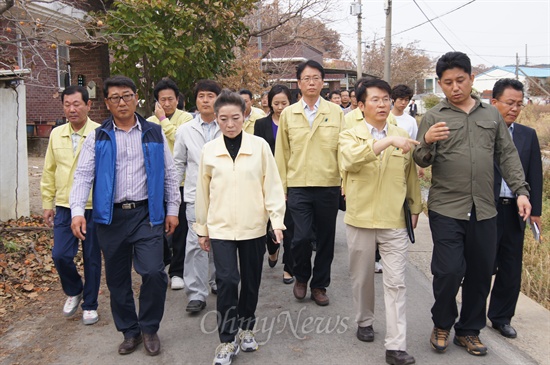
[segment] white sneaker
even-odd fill
[[[96,323],[97,321],[98,323],[99,318],[98,314],[96,310],[84,310],[83,313],[83,324],[86,325],[91,325]]]
[[[377,261],[375,261],[375,273],[381,273],[383,272],[383,268],[382,264]]]
[[[63,311],[63,315],[66,317],[70,317],[75,314],[82,299],[83,295],[83,293],[78,294],[80,295],[74,296],[69,296],[66,301],[64,305]]]
[[[171,289],[174,290],[180,290],[184,288],[184,282],[182,278],[177,276],[173,276],[171,279]]]
[[[250,330],[244,330],[240,332],[238,336],[240,341],[240,347],[242,351],[247,352],[252,352],[257,350],[258,348],[258,344],[255,339],[254,332]]]
[[[229,343],[223,343],[217,346],[213,365],[231,365],[233,357],[237,355],[239,351],[239,347],[236,341]]]

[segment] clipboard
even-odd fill
[[[527,220],[527,222],[529,225],[534,238],[536,242],[540,243],[540,229],[536,223],[531,221],[530,216]]]
[[[411,242],[413,245],[415,242],[415,237],[413,225],[412,220],[412,215],[407,200],[405,199],[403,207],[404,209],[405,217],[405,221],[408,235]]]

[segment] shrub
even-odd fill
[[[429,94],[431,95],[424,96],[422,99],[424,103],[424,107],[426,111],[429,110],[439,103],[441,99],[436,95],[434,94]]]

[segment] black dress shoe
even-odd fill
[[[213,295],[217,295],[218,293],[217,288],[211,288],[211,292]]]
[[[160,352],[160,342],[159,338],[157,334],[149,334],[143,333],[143,339],[144,345],[147,355],[151,356],[155,356],[159,354]]]
[[[360,341],[369,342],[373,342],[374,340],[374,334],[373,327],[372,325],[370,326],[362,327],[358,327],[356,335],[357,337]]]
[[[137,347],[142,341],[142,337],[143,336],[139,335],[135,337],[133,337],[125,338],[123,342],[119,345],[118,352],[121,355],[125,355],[134,352]]]
[[[206,307],[206,303],[204,301],[198,300],[191,300],[188,304],[185,311],[193,313],[197,313],[201,311]]]
[[[279,253],[279,249],[278,248],[276,252],[275,255],[276,253],[276,258],[275,260],[271,260],[268,254],[268,264],[270,268],[271,268],[275,267],[276,263],[277,265]]]
[[[392,365],[406,365],[415,364],[415,360],[413,356],[409,355],[406,351],[392,350],[386,350],[386,363]]]
[[[501,325],[493,325],[493,328],[499,331],[502,336],[509,338],[515,338],[517,337],[517,333],[515,329],[509,324],[503,324]]]

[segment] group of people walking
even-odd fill
[[[427,204],[434,245],[432,263],[434,302],[432,309],[433,329],[430,342],[436,352],[445,352],[453,325],[456,333],[453,342],[475,356],[488,353],[478,336],[486,321],[486,301],[491,288],[491,275],[497,275],[488,312],[494,328],[508,338],[517,335],[510,323],[519,291],[524,222],[529,217],[540,226],[542,170],[536,132],[514,123],[523,102],[522,84],[505,80],[496,84],[491,107],[471,94],[473,78],[469,57],[461,52],[449,52],[438,60],[436,70],[445,99],[425,114],[418,129],[415,119],[404,113],[413,93],[405,84],[394,87],[379,79],[360,79],[345,96],[350,104],[342,106],[321,98],[325,69],[312,59],[299,64],[296,77],[302,98],[292,105],[289,88],[275,84],[267,94],[268,115],[252,105],[253,95],[247,90],[224,90],[213,80],[200,80],[193,90],[198,113],[194,116],[176,108],[179,90],[174,82],[162,79],[155,87],[155,114],[146,120],[136,113],[139,98],[134,81],[120,75],[105,80],[103,94],[111,116],[100,125],[88,119],[91,102],[85,88],[71,85],[62,92],[63,108],[69,123],[52,131],[41,185],[45,220],[54,226],[54,260],[67,298],[62,314],[73,317],[82,301],[84,325],[98,322],[97,306],[102,250],[115,327],[125,336],[117,351],[122,355],[129,354],[143,341],[146,353],[153,356],[160,352],[159,326],[163,315],[167,288],[186,290],[188,313],[201,313],[209,293],[216,294],[219,341],[212,364],[228,365],[240,351],[248,352],[258,350],[254,330],[263,262],[267,247],[269,266],[274,267],[282,250],[284,284],[293,284],[293,296],[300,301],[309,294],[316,305],[328,306],[338,209],[343,198],[346,202],[345,222],[350,278],[359,341],[374,341],[374,276],[377,247],[382,261],[386,320],[385,355],[387,364],[403,365],[416,363],[407,350],[405,271],[410,229],[415,228],[422,206],[418,175],[432,165],[432,183]],[[132,264],[142,279],[138,313],[135,305],[131,277]],[[81,239],[84,249],[84,283],[73,262]],[[455,298],[462,285],[462,307],[459,315]],[[513,144],[521,134],[530,140],[517,148]],[[173,254],[166,271],[169,246]]]

